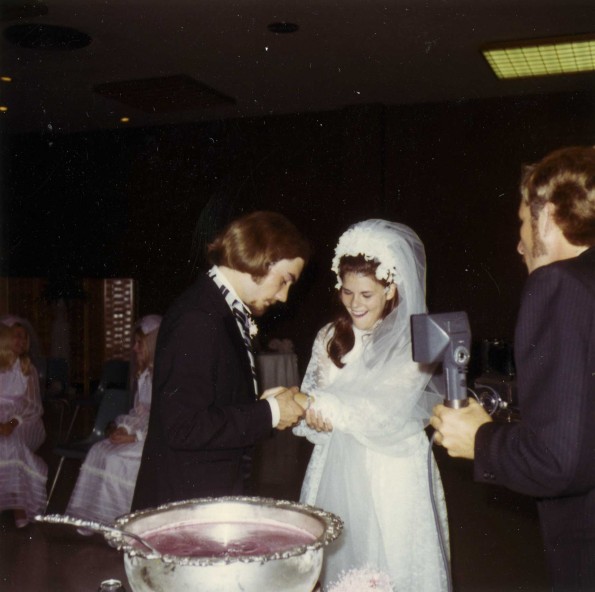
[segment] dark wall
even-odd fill
[[[516,252],[519,224],[517,214],[519,199],[518,187],[522,165],[537,161],[553,149],[567,145],[595,143],[595,95],[554,95],[521,99],[490,100],[423,106],[391,110],[387,127],[388,175],[387,190],[392,198],[393,218],[400,217],[418,231],[426,245],[428,258],[428,301],[432,311],[465,310],[469,312],[474,335],[478,338],[512,338],[517,307],[526,270]]]
[[[303,365],[316,330],[329,319],[334,282],[329,267],[336,238],[352,222],[371,217],[383,217],[411,224],[425,241],[428,257],[428,300],[431,311],[468,310],[475,338],[511,338],[517,304],[525,272],[515,251],[518,227],[516,216],[520,164],[541,158],[546,152],[561,145],[593,143],[595,95],[581,94],[387,108],[378,105],[318,113],[68,136],[16,137],[3,144],[2,275],[49,277],[58,290],[80,277],[131,276],[139,279],[140,313],[163,312],[174,297],[191,282],[202,259],[196,254],[222,224],[236,215],[256,209],[273,209],[285,214],[310,237],[315,249],[313,260],[287,305],[282,306],[262,320],[262,340],[275,335],[294,339]]]

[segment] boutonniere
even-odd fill
[[[249,335],[251,339],[255,337],[258,333],[258,327],[255,322],[251,316],[248,317]]]

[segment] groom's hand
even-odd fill
[[[274,396],[279,405],[280,415],[280,419],[276,429],[283,430],[294,425],[304,416],[305,412],[303,408],[294,400],[294,395],[299,392],[299,387],[291,387]]]

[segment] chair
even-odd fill
[[[66,434],[65,441],[69,439],[80,409],[84,407],[97,409],[107,389],[121,389],[126,390],[128,387],[130,364],[127,360],[117,359],[112,359],[106,361],[103,367],[101,377],[98,385],[92,396],[88,398],[79,398],[74,401],[74,411]]]
[[[46,508],[48,507],[63,467],[64,459],[75,459],[84,460],[88,452],[95,443],[105,439],[105,430],[109,423],[119,415],[127,413],[130,409],[130,391],[123,389],[107,389],[103,394],[99,405],[94,424],[93,430],[86,438],[68,443],[54,448],[53,452],[61,458],[49,492]]]
[[[51,405],[57,407],[59,411],[59,416],[58,439],[62,432],[63,422],[65,411],[70,409],[70,403],[68,398],[69,376],[69,365],[67,360],[63,358],[48,358],[45,365],[45,378],[43,386],[43,394],[42,401],[44,406]]]
[[[126,389],[128,386],[128,381],[130,368],[130,364],[128,360],[116,359],[111,359],[106,361],[102,369],[100,384],[98,388],[102,387],[105,389],[113,388],[118,389]]]

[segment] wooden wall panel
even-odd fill
[[[128,359],[132,340],[132,328],[137,315],[138,290],[135,280],[128,278],[88,278],[82,280],[83,297],[71,298],[66,301],[69,330],[70,372],[70,382],[81,386],[85,394],[89,393],[91,385],[100,378],[103,365],[106,360],[113,358]],[[44,297],[47,280],[43,278],[0,277],[0,315],[11,314],[28,319],[39,336],[44,356],[48,357],[51,353],[52,324],[55,317],[54,303]]]

